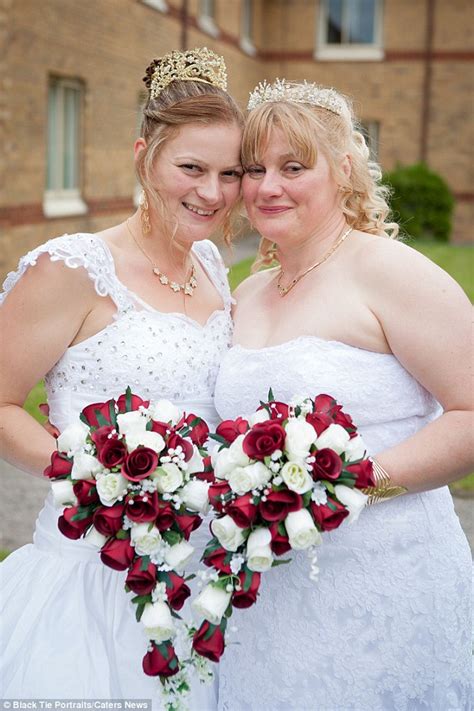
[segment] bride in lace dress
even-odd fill
[[[238,644],[229,644],[220,664],[219,708],[228,711],[449,711],[470,710],[470,598],[471,556],[446,484],[472,470],[470,441],[473,433],[469,384],[470,304],[461,289],[445,273],[409,247],[393,239],[398,227],[386,221],[388,211],[377,166],[371,162],[347,101],[333,90],[281,82],[253,95],[243,141],[243,195],[250,220],[263,236],[259,258],[265,264],[276,258],[281,266],[255,274],[237,289],[234,346],[224,355],[216,386],[216,405],[222,420],[253,412],[272,386],[276,400],[327,393],[333,395],[353,417],[371,454],[397,487],[405,487],[408,493],[365,509],[356,523],[325,534],[319,554],[320,575],[317,584],[309,579],[309,562],[304,552],[291,553],[292,563],[265,573],[256,606],[234,613]]]
[[[1,310],[2,332],[9,337],[2,342],[1,417],[1,444],[10,462],[35,476],[41,476],[55,447],[55,440],[21,408],[27,393],[44,375],[52,424],[61,430],[76,420],[83,406],[119,395],[128,386],[147,399],[167,398],[215,426],[217,416],[212,401],[219,362],[231,339],[230,296],[225,267],[209,237],[227,222],[240,191],[241,112],[222,86],[223,60],[204,49],[154,60],[147,72],[148,100],[144,108],[141,137],[135,143],[136,169],[148,200],[128,221],[97,234],[64,235],[38,247],[21,259],[18,270],[7,277]],[[152,698],[159,709],[159,680],[144,675],[141,666],[147,643],[124,588],[124,575],[102,565],[95,547],[82,540],[72,541],[62,536],[57,527],[58,513],[50,494],[38,518],[33,543],[13,552],[1,566],[2,651],[0,672],[1,698]],[[189,706],[198,710],[216,707],[215,688],[195,684]],[[182,72],[192,66],[194,81],[176,78],[177,59]]]

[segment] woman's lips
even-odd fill
[[[286,206],[259,206],[258,209],[260,213],[267,215],[273,215],[280,214],[287,211],[291,209],[290,207]]]

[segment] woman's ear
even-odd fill
[[[343,158],[341,166],[343,171],[347,178],[350,178],[352,170],[352,166],[351,159],[348,153]]]
[[[145,149],[147,145],[145,140],[144,139],[140,137],[135,141],[134,146],[134,156],[135,160],[136,160],[141,152],[141,151]]]

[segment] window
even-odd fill
[[[335,60],[356,59],[370,59],[377,60],[383,58],[382,41],[382,28],[383,0],[321,0],[318,28],[318,38],[316,54],[317,59]]]
[[[142,0],[143,3],[150,6],[152,8],[162,12],[167,12],[168,10],[168,6],[166,0]]]
[[[360,128],[370,152],[370,159],[373,161],[378,161],[379,137],[380,129],[380,125],[378,121],[362,121]]]
[[[241,25],[240,48],[246,53],[252,56],[256,54],[256,49],[253,42],[253,4],[252,0],[242,0],[241,19]]]
[[[51,78],[49,83],[48,100],[47,174],[46,179],[46,188],[43,206],[45,216],[52,217],[71,214],[83,214],[88,210],[80,195],[80,154],[81,112],[83,91],[81,82],[69,79]]]
[[[215,0],[200,0],[199,5],[198,25],[204,32],[216,38],[219,34],[219,29],[215,22]]]

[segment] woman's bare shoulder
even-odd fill
[[[236,299],[245,298],[248,294],[253,294],[266,286],[271,280],[275,278],[275,274],[277,270],[277,267],[270,269],[266,269],[255,273],[243,280],[234,291],[233,294]]]

